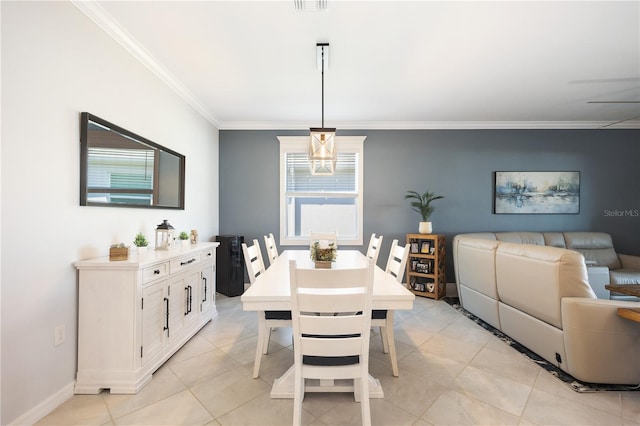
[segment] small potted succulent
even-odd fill
[[[408,191],[404,198],[407,199],[415,200],[411,202],[412,209],[420,214],[422,220],[419,224],[419,233],[424,234],[428,234],[432,233],[432,223],[428,220],[433,212],[434,208],[431,204],[433,201],[444,198],[443,196],[437,196],[429,190],[422,194],[415,191]]]
[[[182,246],[186,246],[190,244],[189,237],[189,236],[186,232],[182,231],[182,233],[181,231],[178,237],[180,241],[181,239],[182,245]]]
[[[142,232],[139,232],[135,237],[133,243],[137,248],[138,254],[141,254],[146,253],[148,244],[149,244],[148,241]]]

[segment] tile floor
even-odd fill
[[[381,381],[386,398],[371,400],[372,420],[375,425],[429,425],[442,424],[465,425],[503,424],[512,425],[640,425],[640,392],[611,392],[578,394],[443,302],[417,297],[412,311],[397,311],[396,316],[396,339],[401,377],[393,378],[387,355],[383,354],[379,335],[372,336],[370,372]],[[269,355],[263,358],[259,380],[251,377],[257,334],[257,321],[255,312],[244,312],[239,297],[229,298],[218,295],[217,305],[219,316],[207,325],[188,343],[158,370],[149,384],[138,395],[112,395],[105,391],[99,395],[76,395],[39,421],[38,425],[286,425],[292,422],[292,400],[270,400],[269,393],[273,380],[287,370],[293,361],[290,330],[284,329],[273,332]],[[359,406],[350,394],[307,394],[303,404],[303,423],[311,425],[358,425],[361,420]]]

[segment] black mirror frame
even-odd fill
[[[81,112],[80,129],[80,206],[92,206],[151,209],[160,209],[185,210],[185,176],[186,158],[185,156],[118,126],[87,112]],[[89,121],[97,123],[125,136],[175,156],[179,159],[180,168],[179,175],[179,206],[174,206],[146,205],[118,203],[98,203],[88,201],[88,188],[87,184],[88,174],[88,125]]]

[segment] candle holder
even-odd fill
[[[163,223],[159,224],[156,229],[155,234],[155,250],[168,250],[172,247],[174,239],[174,227],[168,223],[168,220],[163,220]]]

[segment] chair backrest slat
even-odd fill
[[[259,275],[265,272],[264,264],[258,240],[254,238],[252,246],[247,246],[247,243],[242,243],[242,247],[245,263],[251,284],[253,284],[256,280]]]
[[[273,264],[273,263],[279,255],[275,240],[273,233],[269,233],[269,234],[264,236],[265,245],[267,254],[267,258],[269,261],[269,265]]]
[[[394,276],[399,283],[402,283],[404,275],[407,260],[409,254],[410,244],[408,243],[404,246],[398,245],[398,241],[396,238],[392,243],[386,268],[386,272]]]
[[[359,355],[362,343],[360,338],[344,338],[332,339],[322,338],[304,337],[301,338],[302,352],[306,355],[331,357]]]
[[[330,244],[332,241],[337,248],[337,233],[335,232],[318,232],[310,231],[310,242],[311,244],[316,241],[322,241],[324,240],[329,242]]]
[[[374,263],[377,263],[378,257],[380,253],[380,249],[382,244],[383,236],[376,237],[376,235],[374,232],[371,236],[368,248],[367,249],[366,256],[374,260]]]

